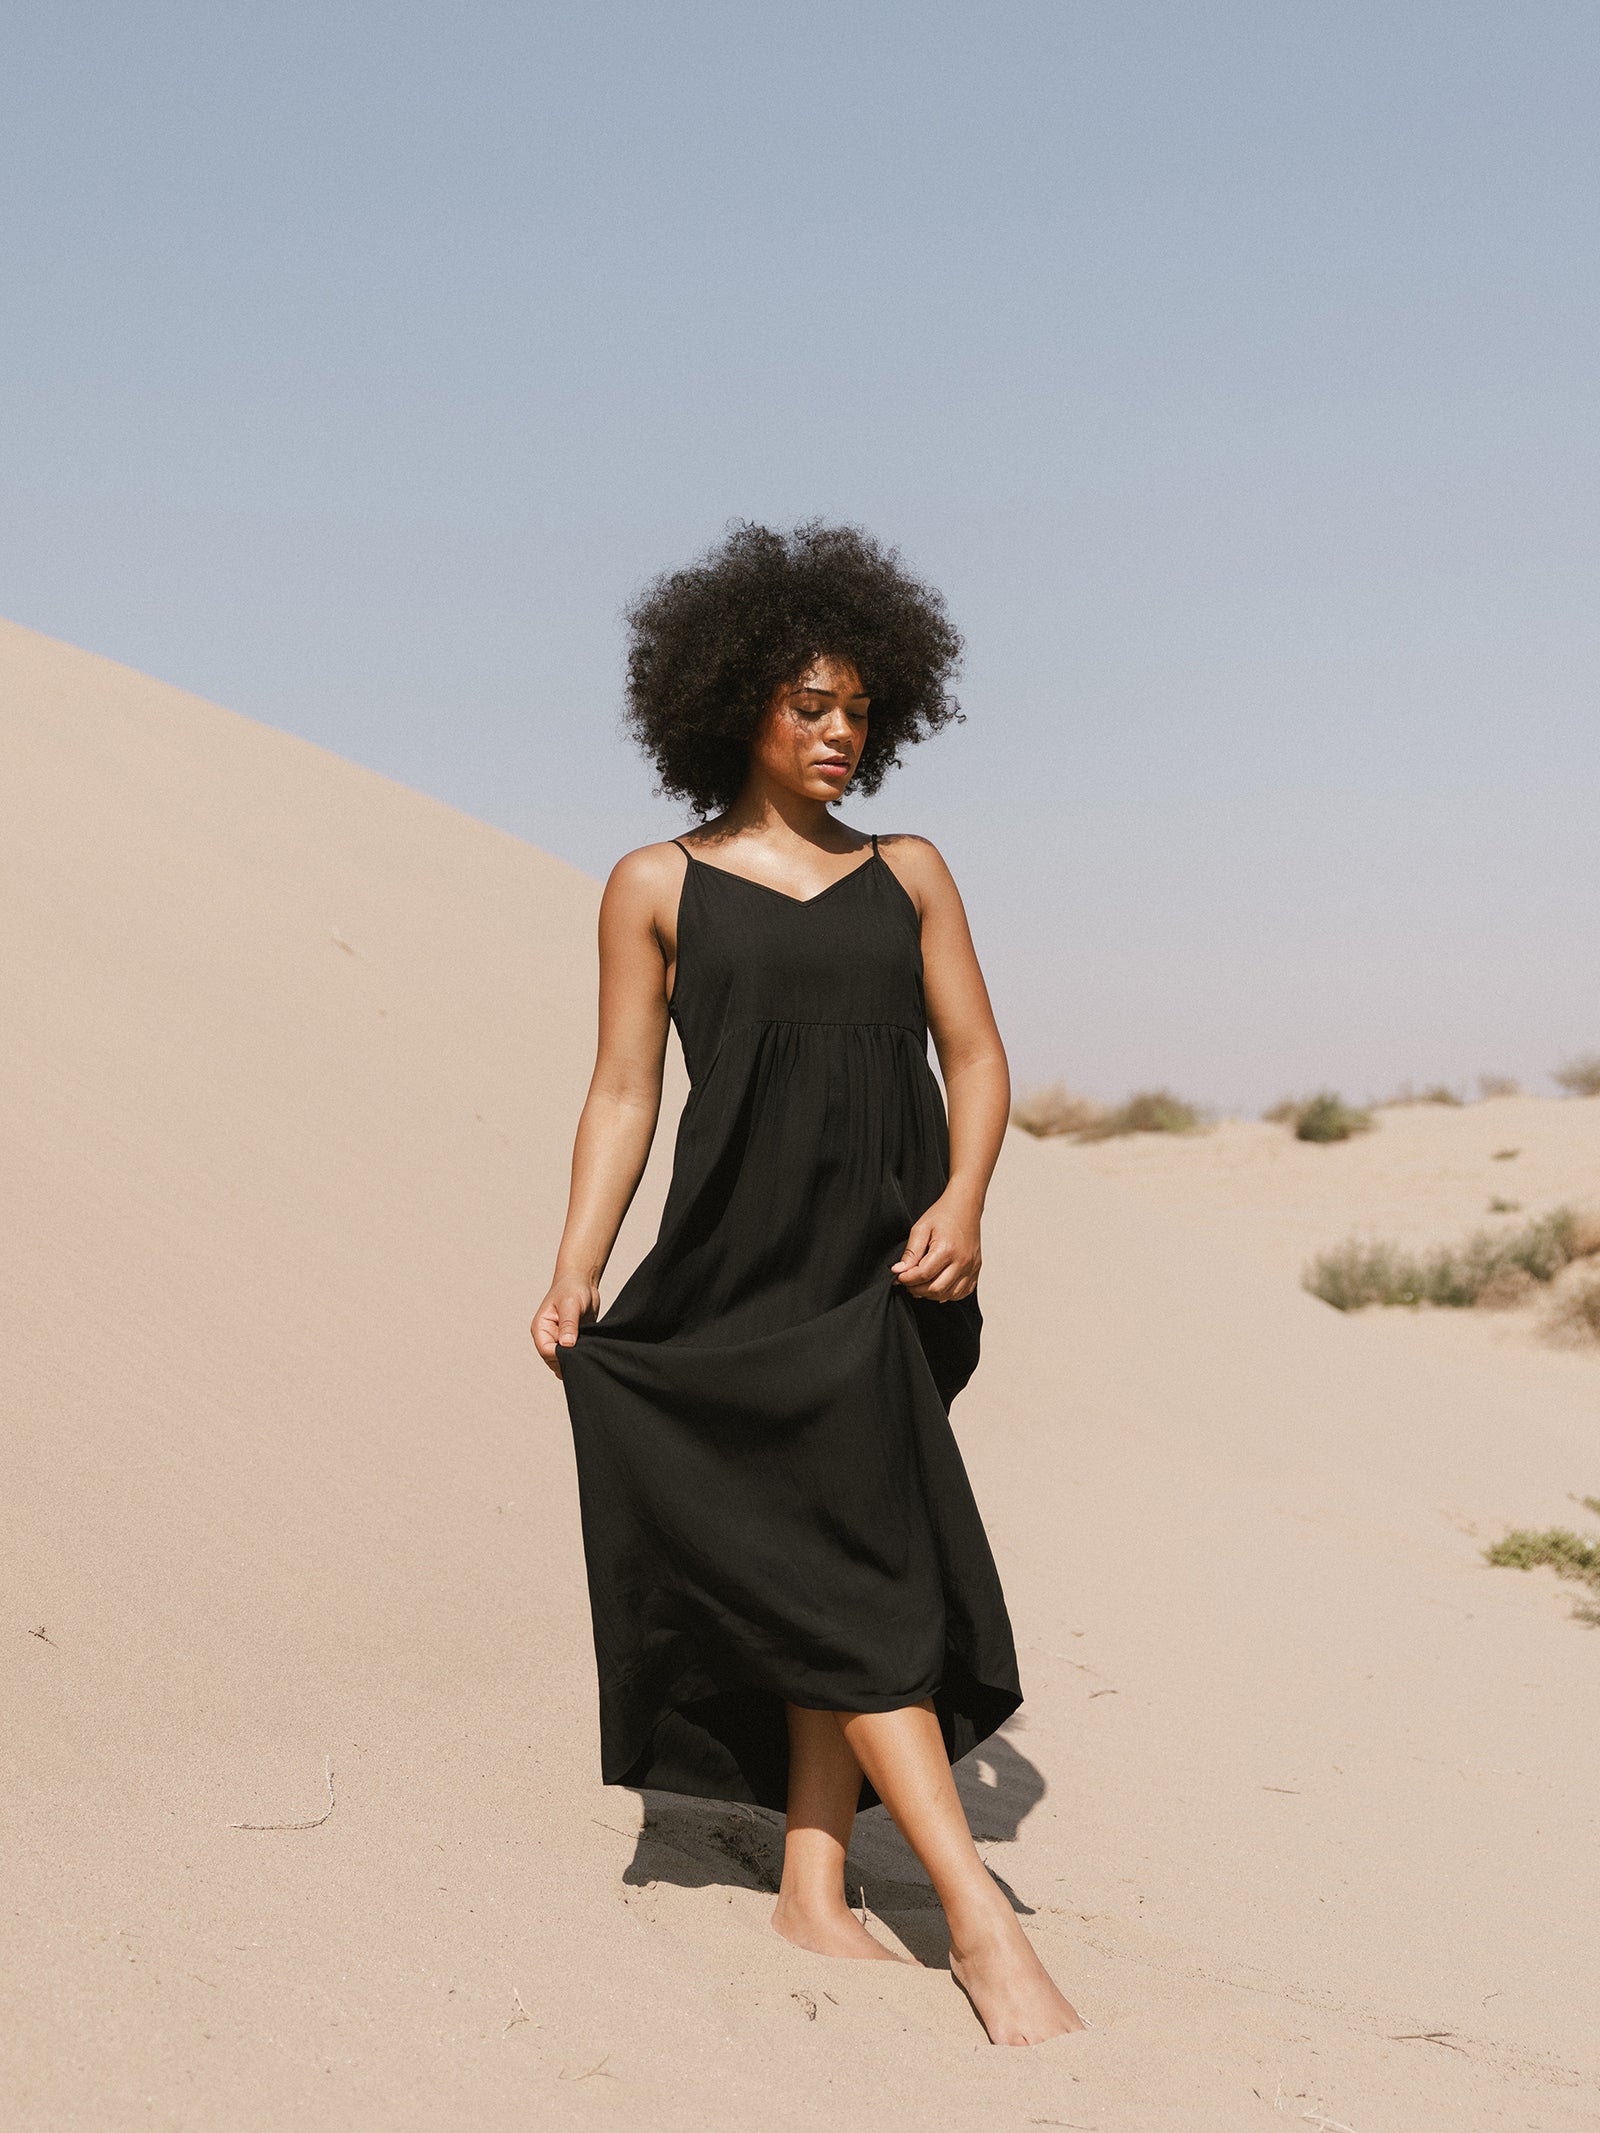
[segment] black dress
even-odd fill
[[[910,1297],[890,1271],[913,1224],[948,1182],[948,1121],[928,1059],[918,912],[874,842],[869,857],[814,898],[798,899],[685,854],[672,1008],[691,1080],[658,1240],[607,1310],[560,1353],[576,1456],[600,1692],[602,1775],[607,1783],[784,1807],[788,1759],[784,1703],[859,1713],[934,1700],[952,1761],[995,1730],[1021,1703],[1012,1635],[997,1574],[947,1413],[978,1361],[981,1315],[976,1296],[946,1305]]]

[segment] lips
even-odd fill
[[[818,764],[817,767],[825,774],[839,776],[848,776],[851,766],[847,761],[836,759],[829,759]]]

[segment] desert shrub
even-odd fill
[[[1295,1137],[1306,1142],[1324,1144],[1345,1140],[1372,1129],[1374,1122],[1369,1111],[1348,1106],[1335,1091],[1322,1091],[1296,1107],[1291,1115]]]
[[[1551,1315],[1548,1330],[1555,1338],[1585,1344],[1600,1343],[1600,1282],[1591,1281],[1562,1298]]]
[[[1481,1074],[1478,1079],[1480,1101],[1520,1095],[1520,1084],[1514,1077],[1497,1074]]]
[[[1506,1266],[1495,1270],[1471,1301],[1475,1309],[1510,1309],[1526,1301],[1538,1284],[1535,1277],[1521,1266]]]
[[[1190,1133],[1198,1130],[1202,1122],[1199,1110],[1166,1089],[1135,1093],[1123,1106],[1106,1112],[1080,1132],[1083,1140],[1095,1140],[1138,1133]]]
[[[1374,1303],[1413,1304],[1422,1301],[1420,1272],[1414,1259],[1388,1243],[1365,1243],[1355,1239],[1321,1254],[1303,1270],[1302,1286],[1319,1299],[1341,1311],[1353,1311]]]
[[[1407,1081],[1391,1096],[1375,1100],[1372,1108],[1400,1108],[1424,1104],[1436,1104],[1450,1106],[1461,1106],[1464,1100],[1460,1093],[1447,1085],[1440,1083],[1430,1085],[1418,1091]]]
[[[1023,1097],[1013,1106],[1010,1122],[1036,1137],[1049,1137],[1079,1133],[1096,1122],[1101,1115],[1099,1107],[1071,1093],[1060,1082]]]
[[[1482,1303],[1493,1306],[1520,1300],[1533,1286],[1551,1281],[1566,1265],[1600,1246],[1600,1238],[1589,1244],[1592,1224],[1566,1207],[1508,1233],[1477,1232],[1463,1244],[1418,1255],[1389,1244],[1352,1240],[1317,1257],[1304,1270],[1301,1283],[1312,1295],[1344,1312],[1375,1304],[1461,1308]]]
[[[1559,1086],[1575,1096],[1588,1097],[1600,1095],[1600,1054],[1593,1053],[1579,1056],[1553,1071],[1551,1077]]]
[[[1559,1576],[1583,1581],[1600,1590],[1600,1543],[1588,1541],[1568,1529],[1553,1528],[1542,1530],[1510,1529],[1501,1540],[1483,1551],[1487,1561],[1496,1566],[1527,1570],[1546,1566],[1554,1568]]]
[[[1488,1245],[1496,1255],[1496,1265],[1520,1267],[1541,1283],[1551,1280],[1563,1267],[1595,1248],[1587,1239],[1577,1212],[1563,1206],[1544,1217],[1533,1219],[1520,1231],[1491,1240],[1479,1238],[1472,1241]]]
[[[1590,1595],[1600,1594],[1600,1545],[1564,1528],[1539,1529],[1517,1528],[1508,1530],[1501,1540],[1482,1551],[1487,1562],[1494,1566],[1513,1567],[1526,1571],[1549,1566],[1562,1578],[1582,1583]],[[1576,1603],[1573,1617],[1591,1625],[1600,1627],[1600,1602],[1591,1597]],[[1600,1516],[1600,1498],[1586,1497],[1581,1500],[1585,1509]]]

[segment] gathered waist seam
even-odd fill
[[[928,1038],[927,1028],[881,1019],[861,1019],[762,1017],[728,1025],[719,1034],[710,1055],[697,1070],[689,1060],[685,1044],[685,1062],[689,1072],[691,1096],[702,1085],[730,1039],[744,1031],[780,1028],[807,1028],[885,1030],[912,1037],[925,1067]],[[682,1042],[683,1032],[680,1024],[679,1035]]]
[[[926,1042],[927,1030],[886,1018],[774,1017],[753,1018],[728,1025],[723,1032],[723,1039],[747,1029],[798,1027],[881,1029],[897,1030]]]

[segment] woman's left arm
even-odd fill
[[[914,1222],[904,1253],[893,1270],[911,1294],[942,1302],[958,1301],[975,1289],[981,1264],[981,1220],[988,1187],[1006,1131],[1010,1108],[1010,1081],[1007,1061],[956,883],[937,848],[921,838],[890,839],[895,869],[919,908],[927,1013],[947,1097],[950,1146],[949,1180],[941,1196]]]

